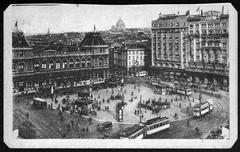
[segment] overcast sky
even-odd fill
[[[195,14],[198,7],[204,11],[213,10],[222,11],[223,4],[205,5],[196,5],[198,4],[191,5],[155,5],[74,5],[72,4],[67,5],[63,5],[47,6],[12,6],[12,28],[14,28],[15,22],[18,21],[19,28],[27,34],[47,33],[49,27],[51,33],[64,32],[85,32],[92,31],[95,23],[97,30],[107,30],[111,28],[111,26],[116,24],[117,20],[121,17],[125,24],[127,28],[133,28],[151,27],[151,21],[157,19],[160,13],[165,14],[170,14],[174,13],[185,14],[186,10],[190,10],[190,14]],[[228,8],[225,4],[224,9],[224,13],[228,13]]]

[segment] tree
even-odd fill
[[[23,138],[24,139],[33,139],[37,137],[37,135],[36,130],[35,130],[33,125],[32,124],[32,123],[27,120],[26,120],[22,122],[19,127],[19,137]]]

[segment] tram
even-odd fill
[[[196,117],[200,117],[205,114],[210,113],[208,112],[212,111],[213,107],[214,106],[210,103],[206,101],[205,102],[201,102],[193,106],[193,116]]]
[[[192,92],[191,88],[181,89],[179,88],[175,91],[179,94],[190,96],[192,93]]]
[[[119,133],[120,139],[141,139],[143,138],[145,134],[145,130],[146,130],[144,125],[142,124],[135,124],[134,126],[125,128],[122,132]]]
[[[121,140],[122,139],[141,139],[148,135],[149,135],[165,130],[169,128],[170,126],[169,118],[167,117],[162,117],[158,116],[151,119],[150,119],[143,123],[135,124],[134,126],[130,127],[129,127],[125,129],[119,134]]]
[[[157,116],[157,117],[147,120],[144,124],[146,127],[146,135],[150,135],[156,133],[160,131],[162,131],[169,128],[170,126],[169,118],[167,117],[163,117]]]

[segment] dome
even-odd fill
[[[116,27],[117,26],[125,26],[125,24],[121,18],[117,21]]]
[[[121,18],[117,21],[116,27],[117,31],[120,31],[125,30],[125,24]]]

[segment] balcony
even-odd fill
[[[39,74],[47,74],[51,73],[64,72],[71,72],[84,70],[88,70],[95,69],[93,70],[102,69],[109,68],[109,65],[104,65],[102,66],[96,66],[92,67],[94,66],[88,67],[80,67],[68,68],[62,69],[64,68],[58,69],[48,69],[36,71],[25,71],[17,72],[13,73],[13,75],[14,77],[19,76],[25,76]]]

